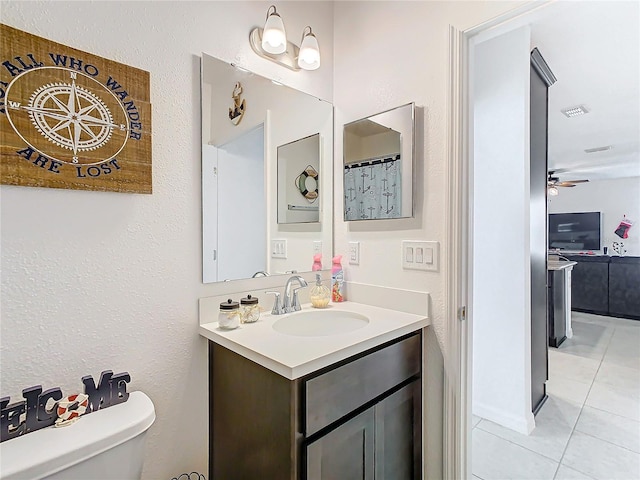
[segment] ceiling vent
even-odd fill
[[[589,110],[583,105],[579,105],[572,107],[561,110],[561,111],[565,116],[569,118],[577,116],[583,115],[589,112]]]
[[[608,145],[608,146],[597,147],[583,150],[586,153],[593,153],[610,150],[613,148],[612,145]]]

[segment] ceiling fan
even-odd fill
[[[577,184],[589,182],[589,180],[587,179],[574,180],[560,181],[559,177],[554,176],[555,171],[549,171],[548,176],[547,183],[548,193],[551,195],[557,195],[558,193],[557,187],[575,187]]]

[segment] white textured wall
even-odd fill
[[[474,115],[473,222],[473,301],[470,311],[473,328],[473,388],[472,413],[526,434],[534,427],[531,410],[531,280],[530,254],[529,149],[530,28],[526,25],[475,46],[472,71]]]
[[[432,328],[427,329],[426,376],[431,385],[441,384],[442,348],[444,341],[444,299],[446,256],[449,252],[446,242],[447,122],[447,106],[449,25],[462,29],[469,28],[515,7],[524,2],[410,2],[336,2],[334,33],[335,54],[334,101],[336,107],[335,190],[335,253],[347,254],[349,241],[360,241],[360,266],[344,265],[348,281],[429,292],[432,300],[431,310]],[[417,149],[416,214],[414,219],[344,222],[342,213],[343,203],[342,173],[342,128],[344,124],[412,101],[424,108],[424,117],[418,120]],[[440,478],[442,389],[426,389],[427,478]],[[403,270],[401,266],[401,243],[403,239],[437,240],[441,243],[440,272],[425,272]],[[438,341],[431,337],[435,331]]]
[[[602,225],[601,236],[602,246],[609,247],[608,255],[616,255],[611,246],[614,241],[623,242],[627,251],[626,255],[640,256],[640,176],[633,177],[594,181],[571,188],[559,188],[559,194],[555,197],[550,197],[548,213],[587,212],[597,211],[602,212],[601,219]],[[622,239],[614,233],[624,215],[635,223],[629,231],[628,239]]]
[[[41,383],[45,388],[60,386],[68,394],[81,390],[80,377],[90,373],[97,376],[103,368],[131,372],[131,389],[144,391],[153,399],[158,417],[149,437],[144,475],[146,479],[167,479],[194,470],[207,473],[207,368],[206,341],[198,335],[197,298],[219,294],[219,286],[201,284],[200,116],[199,55],[203,51],[327,100],[332,100],[333,4],[285,2],[277,6],[293,39],[310,23],[322,47],[323,64],[319,71],[295,73],[255,56],[248,43],[249,29],[262,23],[270,2],[2,2],[2,22],[46,38],[150,71],[153,114],[153,196],[5,186],[0,187],[2,240],[1,393],[18,399],[22,388]]]
[[[462,29],[469,28],[515,7],[524,2],[448,2],[444,1],[404,2],[364,2],[335,2],[334,103],[336,108],[335,177],[336,202],[335,237],[336,253],[347,253],[349,241],[360,241],[360,266],[345,265],[347,280],[357,282],[430,292],[433,300],[432,313],[434,328],[442,339],[443,323],[444,259],[448,253],[447,244],[441,244],[441,272],[424,272],[403,270],[401,266],[401,239],[445,240],[445,212],[447,144],[448,29],[450,24]],[[364,222],[343,222],[342,129],[344,124],[410,102],[424,108],[424,117],[418,120],[416,189],[417,211],[414,219]]]

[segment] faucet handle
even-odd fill
[[[284,310],[280,303],[280,293],[276,291],[265,291],[265,293],[270,294],[274,294],[275,298],[273,306],[271,313],[273,315],[280,315],[284,313]]]
[[[293,295],[291,309],[293,311],[299,311],[301,310],[301,306],[299,302],[298,294],[298,290],[299,290],[306,287],[308,285],[304,285],[297,288],[293,289]]]

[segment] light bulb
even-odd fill
[[[267,17],[263,32],[261,45],[264,51],[271,54],[281,54],[285,52],[287,47],[286,33],[283,22],[280,16],[276,11],[275,6],[271,6],[268,11]],[[274,12],[268,13],[270,12],[272,7]]]
[[[310,27],[306,27],[303,33],[303,37],[298,57],[298,66],[303,69],[308,70],[314,70],[320,67],[320,55],[318,42]]]

